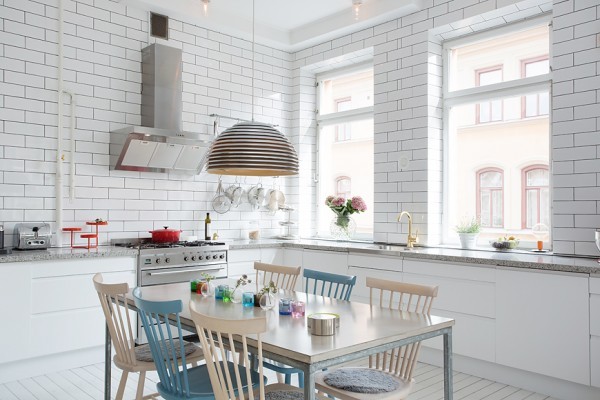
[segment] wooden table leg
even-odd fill
[[[111,400],[111,364],[112,363],[111,358],[111,339],[109,330],[108,325],[106,325],[105,342],[105,371],[104,400]]]
[[[452,328],[449,328],[447,332],[443,336],[443,347],[444,369],[444,400],[453,400],[453,385],[452,362]]]

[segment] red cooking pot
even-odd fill
[[[152,242],[157,243],[165,243],[178,242],[180,237],[181,230],[169,229],[166,225],[163,229],[159,229],[148,232],[152,234]]]

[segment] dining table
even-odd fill
[[[277,306],[267,311],[259,307],[244,307],[241,303],[224,302],[213,297],[206,297],[191,291],[189,282],[141,287],[143,299],[158,301],[180,299],[184,306],[180,318],[182,328],[191,332],[197,332],[190,313],[189,305],[192,301],[200,313],[224,319],[234,319],[241,320],[267,316],[268,330],[261,337],[264,357],[304,371],[304,399],[315,400],[315,388],[314,373],[330,367],[357,360],[401,346],[439,336],[443,337],[444,399],[451,400],[453,395],[452,382],[452,337],[453,319],[385,308],[355,301],[346,301],[294,291],[279,291],[275,298],[285,298],[305,302],[305,316],[298,318],[288,315],[280,315]],[[307,316],[317,313],[332,313],[339,316],[339,325],[332,336],[312,335],[307,325]],[[111,349],[110,336],[107,331],[105,350],[105,399],[110,399]],[[130,292],[124,305],[135,311],[137,310]],[[250,352],[256,351],[256,338],[249,337]]]

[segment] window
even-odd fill
[[[550,215],[549,188],[549,174],[548,167],[543,165],[533,165],[522,170],[522,185],[523,189],[522,204],[522,228],[527,229],[531,229],[535,224],[542,223],[549,227]]]
[[[343,141],[351,139],[351,124],[339,124],[335,126],[336,141]],[[336,99],[335,102],[335,111],[338,112],[347,111],[352,109],[352,101],[351,97],[344,97],[346,98]]]
[[[503,173],[500,169],[491,169],[478,170],[477,177],[477,214],[480,218],[482,227],[503,228],[503,222]]]
[[[549,98],[550,80],[548,56],[549,52],[549,30],[546,20],[537,19],[475,34],[445,42],[443,46],[444,85],[443,89],[444,129],[444,186],[443,201],[444,215],[443,242],[454,243],[459,240],[453,228],[464,217],[480,217],[483,226],[481,238],[491,240],[504,235],[516,235],[525,247],[535,240],[530,227],[539,221],[549,226],[549,174],[536,168],[549,164],[550,145]],[[534,169],[528,168],[529,178],[524,175],[524,166],[538,166]]]
[[[545,115],[549,115],[549,93],[547,92],[524,95],[522,101],[522,117],[525,118]],[[537,76],[549,73],[549,62],[548,55],[522,61],[521,70],[521,74],[523,78]]]
[[[371,65],[359,65],[348,68],[318,75],[318,112],[317,116],[318,134],[317,176],[318,186],[317,235],[322,236],[330,236],[329,224],[334,215],[328,207],[321,206],[328,195],[335,195],[344,197],[361,196],[367,204],[367,211],[353,216],[357,225],[356,237],[368,239],[373,236],[374,171],[373,106],[373,95],[374,87],[373,70]]]
[[[342,177],[338,177],[336,180],[336,196],[339,196],[347,198],[351,197],[351,179],[348,177],[344,176]]]
[[[503,119],[503,104],[502,100],[495,100],[477,104],[477,123],[482,123],[500,121]],[[483,86],[502,82],[502,66],[488,68],[476,70],[476,86]]]

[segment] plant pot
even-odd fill
[[[467,249],[472,249],[476,247],[477,243],[477,239],[479,235],[479,233],[458,233],[461,245],[462,248]]]

